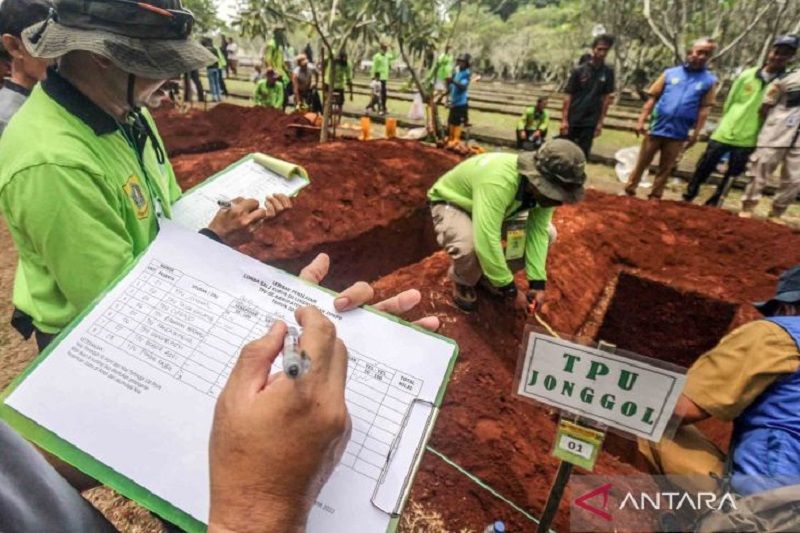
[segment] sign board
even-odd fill
[[[517,391],[520,395],[650,441],[658,442],[664,433],[684,384],[685,375],[647,362],[647,358],[639,357],[635,359],[532,332],[528,338]]]
[[[583,426],[561,418],[557,428],[553,454],[557,459],[571,463],[589,471],[593,469],[602,446],[605,435],[603,431]]]

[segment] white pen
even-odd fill
[[[310,365],[310,361],[305,352],[300,349],[299,344],[299,331],[295,328],[289,325],[284,339],[283,350],[283,368],[284,372],[289,378],[296,379],[307,371]]]

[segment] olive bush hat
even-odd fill
[[[800,302],[800,265],[785,271],[780,275],[775,296],[771,299],[766,301],[754,303],[754,305],[764,316],[773,316],[778,309],[781,303],[795,304]]]
[[[195,21],[193,14],[182,6],[180,0],[151,0],[147,3],[127,0],[55,0],[48,19],[25,30],[22,35],[25,46],[33,56],[48,59],[56,58],[77,50],[92,52],[107,58],[127,73],[151,79],[168,79],[208,65],[217,61],[210,52],[189,37]]]
[[[571,141],[559,138],[546,142],[536,153],[528,152],[520,154],[518,158],[518,173],[524,176],[545,197],[567,204],[579,202],[583,197],[586,175],[585,171],[586,159],[581,149]]]

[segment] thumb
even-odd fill
[[[270,368],[282,349],[287,327],[283,321],[276,321],[264,336],[244,346],[230,375],[226,388],[237,392],[242,391],[250,393],[256,393],[263,389],[267,384],[270,372]]]

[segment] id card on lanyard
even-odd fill
[[[503,226],[503,243],[505,250],[505,260],[512,261],[522,259],[525,253],[526,231],[528,212],[526,211],[516,216],[512,219],[505,222]]]

